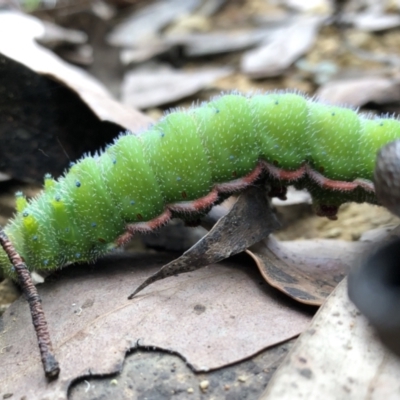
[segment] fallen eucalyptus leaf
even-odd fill
[[[298,21],[290,27],[281,29],[274,34],[273,38],[268,39],[265,44],[253,50],[246,52],[242,59],[241,66],[241,71],[245,74],[255,78],[270,77],[279,76],[301,56],[310,49],[314,43],[319,28],[325,18],[317,17],[305,19]]]
[[[198,33],[174,34],[166,35],[165,41],[171,45],[178,45],[183,46],[185,55],[191,57],[196,57],[214,54],[219,54],[228,52],[239,51],[253,46],[258,44],[262,41],[271,36],[274,30],[270,29],[251,29],[253,30],[239,31],[225,31],[206,33]]]
[[[250,259],[244,257],[162,281],[131,301],[126,299],[129,289],[163,266],[171,257],[141,255],[136,257],[111,257],[100,260],[95,266],[72,266],[61,271],[57,277],[38,286],[53,341],[53,345],[61,370],[58,380],[48,383],[44,377],[28,307],[23,297],[11,305],[0,320],[1,333],[0,338],[0,398],[9,393],[18,400],[24,396],[28,399],[35,398],[66,399],[68,388],[73,381],[86,376],[111,374],[121,370],[126,352],[138,346],[155,347],[180,354],[195,371],[205,371],[238,362],[266,348],[295,336],[305,329],[310,320],[309,313],[264,283]]]
[[[123,103],[139,109],[154,107],[173,102],[196,93],[206,86],[211,84],[216,80],[231,74],[234,71],[228,67],[223,67],[203,69],[186,72],[163,67],[152,70],[135,70],[128,72],[125,76],[121,87],[122,91],[121,95]]]
[[[370,252],[375,246],[379,246],[378,242],[389,242],[400,234],[400,226],[394,229],[382,228],[374,231],[373,236],[365,235],[363,240],[352,242],[341,240],[320,239],[314,240],[278,241],[271,236],[252,246],[246,251],[255,261],[264,279],[272,286],[298,301],[302,303],[317,306],[323,304],[325,300],[335,288],[340,281],[349,273],[351,267],[357,264],[359,259],[365,254]],[[374,239],[369,241],[368,237]]]
[[[347,274],[355,258],[367,247],[367,243],[351,242],[336,240],[305,240],[282,242],[270,237],[252,247],[246,252],[252,256],[265,280],[271,285],[301,303],[320,306],[330,293]]]
[[[370,102],[380,104],[382,104],[400,101],[400,79],[396,78],[390,78],[375,76],[367,76],[354,79],[332,81],[320,87],[316,94],[319,99],[327,101],[332,104],[344,105],[343,104],[355,107],[360,107]]]
[[[154,41],[158,42],[159,31],[167,25],[181,16],[189,13],[202,3],[198,0],[188,0],[184,1],[178,0],[163,0],[157,1],[144,7],[140,10],[134,12],[114,28],[107,38],[108,42],[115,46],[136,47],[150,45]]]
[[[394,400],[399,398],[400,388],[400,382],[398,378],[400,369],[400,359],[392,354],[383,347],[372,328],[348,298],[347,293],[347,280],[345,279],[339,285],[316,315],[310,326],[300,337],[292,350],[278,369],[260,400],[291,400],[295,399],[320,400],[322,393],[325,400],[334,400],[338,399],[347,400],[361,399],[378,400]]]
[[[151,120],[131,107],[122,104],[113,99],[108,91],[103,85],[87,72],[64,61],[49,50],[40,45],[35,41],[45,36],[45,28],[39,19],[22,13],[0,10],[0,53],[24,65],[40,74],[49,75],[77,93],[82,99],[89,106],[99,119],[115,123],[135,132],[142,130],[147,127]]]
[[[201,239],[192,247],[188,250],[179,258],[166,265],[156,273],[144,281],[128,298],[132,298],[138,293],[151,284],[155,282],[180,273],[193,271],[213,263],[218,262],[247,249],[248,247],[264,238],[280,227],[280,223],[272,211],[264,188],[256,187],[251,187],[241,194],[237,201],[227,215],[223,216],[211,230],[210,232]]]

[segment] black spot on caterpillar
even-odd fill
[[[310,190],[317,214],[333,217],[341,203],[349,201],[376,203],[372,180],[376,154],[379,148],[400,136],[400,122],[393,118],[371,118],[361,115],[350,109],[322,104],[293,93],[275,93],[247,96],[234,93],[221,96],[189,111],[173,111],[138,137],[125,133],[98,155],[84,157],[73,165],[63,176],[56,180],[46,175],[43,192],[36,198],[28,202],[20,193],[17,197],[17,214],[4,230],[31,269],[41,270],[58,268],[68,263],[91,261],[122,244],[136,232],[150,231],[165,223],[174,215],[192,220],[198,214],[204,213],[223,195],[242,190],[263,175],[267,177],[278,195],[282,195],[285,187],[290,184]],[[0,266],[7,275],[13,276],[13,269],[4,252],[0,252]]]

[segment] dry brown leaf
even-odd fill
[[[126,353],[138,343],[142,346],[154,346],[179,353],[197,371],[214,369],[236,362],[252,355],[267,347],[295,336],[305,329],[310,319],[305,311],[300,311],[291,301],[263,283],[253,263],[247,258],[211,266],[191,273],[165,280],[150,287],[131,301],[126,300],[131,288],[169,261],[169,256],[141,256],[136,257],[116,258],[106,258],[98,262],[95,269],[91,266],[78,266],[64,269],[57,278],[38,287],[52,336],[56,355],[61,366],[61,372],[58,380],[48,384],[44,376],[27,304],[22,298],[11,305],[3,316],[0,340],[0,384],[1,396],[12,392],[14,397],[64,399],[71,381],[84,375],[105,374],[120,371]]]
[[[52,76],[72,89],[86,102],[100,119],[113,122],[135,132],[147,127],[151,120],[133,108],[119,103],[113,99],[105,87],[93,77],[83,70],[66,63],[49,50],[39,45],[36,41],[45,34],[45,29],[42,23],[36,18],[16,12],[0,11],[0,52],[10,58],[23,64],[36,72]]]
[[[155,42],[159,42],[159,32],[174,20],[186,15],[198,7],[202,1],[198,0],[188,0],[184,1],[178,0],[159,0],[143,7],[139,11],[135,11],[114,28],[107,38],[108,42],[113,45],[123,47],[131,47],[150,46]]]
[[[131,71],[126,74],[122,86],[122,101],[126,104],[141,109],[148,108],[170,103],[196,93],[219,78],[226,77],[234,71],[231,68],[225,67],[202,69],[189,71],[189,72],[177,70],[170,68],[162,67],[154,70],[141,70]]]
[[[308,240],[280,242],[270,237],[251,247],[246,253],[252,256],[265,280],[271,285],[299,302],[312,305],[321,305],[329,294],[346,275],[357,256],[369,246],[365,243],[334,240]]]
[[[329,101],[329,103],[359,107],[371,102],[381,104],[396,102],[400,101],[400,80],[397,78],[390,78],[375,76],[368,76],[360,78],[332,81],[320,87],[316,94],[319,99]]]
[[[220,261],[245,250],[250,246],[258,242],[279,228],[280,224],[271,208],[264,188],[255,186],[248,189],[241,194],[229,212],[220,219],[207,235],[206,235],[181,256],[165,266],[147,279],[134,291],[130,297],[134,296],[149,285],[157,281],[173,275],[185,272],[189,272]]]
[[[265,29],[258,29],[226,31],[214,31],[210,33],[175,33],[167,35],[165,41],[171,45],[178,45],[183,46],[185,55],[191,57],[196,57],[214,54],[219,54],[228,52],[239,51],[254,46],[269,37],[276,30],[263,28]]]
[[[46,172],[58,177],[63,172],[70,161],[81,157],[83,153],[93,152],[111,142],[121,132],[129,129],[138,131],[147,126],[151,120],[131,107],[123,106],[113,99],[104,87],[86,72],[64,62],[50,51],[37,44],[35,40],[41,37],[44,31],[43,24],[35,18],[15,12],[0,11],[0,90],[3,94],[0,104],[0,111],[3,117],[0,126],[0,136],[5,141],[1,149],[0,168],[4,173],[21,180],[41,182]]]
[[[379,400],[394,400],[400,398],[400,382],[398,378],[400,370],[400,359],[387,351],[380,342],[367,321],[349,300],[347,294],[347,280],[343,280],[314,318],[309,328],[301,335],[296,344],[270,382],[260,400],[290,400],[297,399],[318,400],[322,397],[326,400],[356,400],[360,399]]]
[[[244,74],[257,78],[279,76],[296,60],[310,49],[314,43],[318,30],[324,19],[323,17],[315,17],[301,20],[289,27],[278,30],[273,37],[264,44],[257,48],[249,51],[243,56],[241,64],[241,70]]]

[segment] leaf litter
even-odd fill
[[[246,253],[252,256],[265,280],[271,285],[299,302],[311,305],[320,306],[337,285],[347,274],[359,255],[369,247],[369,243],[333,240],[306,240],[279,242],[272,237],[269,238],[251,247]]]
[[[0,355],[0,379],[1,395],[12,392],[16,399],[24,396],[28,398],[37,397],[66,398],[67,390],[72,381],[83,376],[115,373],[121,370],[125,354],[139,344],[146,347],[155,346],[181,355],[195,371],[205,371],[222,367],[252,356],[261,350],[295,336],[305,329],[310,320],[310,314],[264,283],[249,259],[234,260],[204,268],[200,270],[161,281],[130,301],[125,297],[130,293],[132,286],[139,283],[171,259],[170,256],[139,255],[135,257],[107,258],[99,261],[95,266],[81,266],[66,268],[55,278],[38,287],[52,336],[54,349],[61,366],[61,372],[58,380],[48,384],[44,377],[28,310],[25,300],[21,298],[12,304],[3,316],[0,346],[4,350]]]
[[[49,384],[45,381],[26,303],[21,297],[4,313],[0,347],[5,350],[0,355],[0,363],[7,367],[0,371],[0,386],[5,393],[12,393],[16,396],[44,395],[65,398],[68,388],[74,380],[91,375],[104,375],[121,371],[126,353],[138,347],[163,349],[181,356],[195,372],[206,371],[223,367],[247,358],[266,348],[295,337],[307,327],[311,318],[310,310],[304,309],[266,283],[250,260],[242,257],[194,271],[200,267],[243,250],[275,228],[272,216],[260,219],[260,212],[271,213],[264,192],[256,187],[239,197],[231,211],[210,232],[209,246],[201,245],[184,263],[170,260],[171,256],[131,255],[100,260],[93,266],[77,266],[67,268],[39,287],[53,340],[54,348],[61,366],[61,373],[58,380]],[[303,248],[304,253],[291,250],[292,264],[298,268],[287,268],[284,273],[298,281],[288,289],[282,290],[300,302],[319,305],[342,276],[342,261],[317,254],[314,241],[307,241],[311,247]],[[150,286],[130,301],[126,298],[135,284],[154,281],[154,277],[160,277],[159,267],[166,264],[167,272],[170,265],[175,266],[169,274],[161,273],[162,278],[185,270],[191,273],[165,279]],[[343,253],[343,259],[355,257],[360,248],[360,243],[348,243],[347,247],[332,240],[327,254]],[[330,262],[315,279],[314,274],[323,257]],[[281,249],[281,257],[287,263],[290,258],[287,251]],[[274,259],[275,269],[282,268],[282,260]],[[296,288],[303,294],[309,290],[308,298],[294,294]],[[283,273],[268,278],[269,282],[281,279]],[[312,256],[307,256],[307,251],[313,251]],[[364,242],[363,251],[369,244]],[[257,216],[260,228],[256,227]]]
[[[101,120],[109,121],[120,125],[126,129],[134,131],[142,130],[147,127],[151,120],[133,108],[117,102],[110,94],[103,84],[85,71],[65,62],[51,51],[38,44],[36,40],[43,36],[45,32],[45,28],[39,19],[17,12],[0,10],[0,52],[5,56],[26,66],[30,69],[43,75],[48,75],[76,92],[97,116]],[[22,26],[24,30],[22,35],[20,27]]]
[[[343,58],[341,54],[335,53],[335,49],[333,46],[333,51],[329,51],[329,46],[325,46],[323,51],[319,50],[321,54],[318,54],[317,55],[317,62],[320,58],[322,54],[323,59],[324,58],[331,58],[336,62],[343,68],[342,64],[344,59],[344,67],[348,67],[348,63],[351,67],[352,64],[356,65],[356,68],[359,64],[359,60],[354,62],[351,58],[350,63],[344,58]],[[90,299],[86,303],[85,299],[74,303],[76,308],[73,309],[76,311],[77,316],[81,315],[87,310],[91,308],[90,306],[91,302]],[[292,84],[294,80],[286,79],[282,81],[278,79],[273,82],[274,87],[280,87],[281,84],[285,87],[291,87],[291,82]],[[146,289],[145,294],[149,292],[150,290],[150,293],[155,293],[152,291],[159,290],[161,289],[160,285],[164,285],[164,282],[158,282],[157,285],[151,286],[152,287]],[[315,62],[315,59],[312,58],[316,56],[315,48],[314,46],[314,50],[310,50],[306,51],[306,53],[311,52],[312,54],[310,60]],[[64,389],[66,388],[64,388],[57,392],[58,389],[54,391],[55,397],[56,397],[56,393],[58,393],[57,395],[64,396]],[[32,347],[31,352],[27,357],[29,357],[36,354],[37,349],[34,347]],[[318,293],[319,287],[313,288],[312,285],[307,285],[311,287],[310,292],[311,294],[316,291]],[[197,274],[201,272],[205,271],[209,268],[207,268],[204,270],[193,272],[191,272],[188,276],[188,277],[193,274]],[[328,333],[328,335],[333,335],[333,336],[337,334],[337,326],[335,330],[334,328],[331,333]],[[294,380],[297,376],[298,371],[292,371],[292,377]],[[283,258],[275,262],[277,263],[284,262],[283,261],[287,263],[287,259],[283,257],[281,257]],[[240,85],[242,81],[238,80],[240,81],[234,83],[235,86],[240,89]],[[181,277],[177,278],[170,278],[165,282],[169,282],[176,279],[181,279]],[[301,82],[298,80],[299,76],[298,75],[294,78],[298,85]],[[22,328],[24,329],[28,326],[30,322],[28,318],[25,326]],[[261,242],[261,246],[263,250],[266,246],[266,242],[262,243]],[[21,299],[19,302],[20,306],[18,307],[24,307],[24,304]],[[353,3],[353,4],[357,3],[357,2],[361,4],[363,2],[359,1],[352,1],[348,3]],[[309,232],[304,232],[304,227],[302,235],[307,236]],[[244,85],[247,89],[249,84],[246,81]],[[290,250],[290,244],[286,243],[284,245],[288,247]],[[326,365],[330,363],[328,362],[330,361],[326,362],[323,359],[324,364],[322,365]],[[305,375],[309,374],[308,373],[307,371],[303,371],[304,376]],[[131,289],[130,285],[127,290],[129,291],[127,292],[128,294]],[[121,294],[122,293],[118,293],[113,296],[120,296]],[[349,366],[354,365],[354,363],[350,362],[349,361]],[[337,38],[332,37],[332,41],[336,40],[337,42]],[[315,250],[309,250],[312,251],[318,251],[318,247],[317,246]],[[146,279],[147,275],[146,276],[142,276],[142,279]],[[44,288],[50,283],[46,283],[43,287]],[[333,391],[333,396],[338,393],[334,391]],[[326,32],[322,32],[322,34],[326,36]],[[64,271],[61,275],[62,278],[65,272]],[[80,305],[78,304],[82,305],[80,307],[76,307],[76,305]],[[60,319],[58,315],[57,321],[57,323]],[[368,69],[369,64],[367,62],[366,64]],[[160,262],[159,265],[163,265],[163,262]],[[332,246],[334,246],[334,242],[332,240]],[[7,351],[7,347],[2,350]],[[324,52],[326,47],[327,51],[328,50],[326,53]],[[297,271],[297,275],[302,275],[298,272]],[[214,289],[218,292],[219,288]],[[304,283],[302,284],[300,280],[299,281],[304,287]],[[372,40],[368,40],[368,42],[372,42]],[[142,299],[142,295],[138,297]],[[334,382],[334,379],[331,377],[332,378],[332,382]],[[267,85],[266,87],[272,87],[268,85]],[[139,279],[138,281],[138,285],[140,283]],[[20,337],[22,337],[23,339],[23,337],[22,333]],[[324,352],[325,351],[325,347],[323,347]],[[293,260],[293,263],[295,263],[295,260]],[[99,293],[103,293],[100,291],[99,289]],[[99,333],[99,336],[101,336],[101,333]],[[94,337],[93,340],[97,340]],[[375,338],[370,339],[373,341],[374,339]],[[321,35],[321,30],[319,32]],[[217,91],[218,89],[218,84],[217,86]],[[161,305],[161,309],[162,307],[164,305]],[[200,308],[202,307],[198,308],[196,309],[202,309]],[[372,38],[372,35],[369,37]],[[287,72],[287,69],[284,70]],[[308,274],[303,274],[303,275],[307,275]],[[306,85],[306,87],[310,87],[308,86]],[[167,260],[163,261],[167,262]],[[301,272],[305,272],[303,271],[301,270]],[[259,277],[256,279],[260,279]],[[397,369],[399,368],[395,366]],[[329,44],[328,42],[325,43]],[[27,48],[26,46],[25,51]],[[294,72],[296,73],[295,69]],[[340,250],[339,248],[338,253]],[[319,352],[323,353],[322,351]],[[324,44],[324,42],[321,43]],[[147,263],[150,264],[150,262]],[[92,278],[95,279],[95,277]],[[318,46],[317,49],[318,51]],[[356,206],[359,207],[361,206]],[[276,292],[275,290],[274,293]],[[322,295],[321,298],[323,297]],[[84,305],[85,307],[82,306]],[[32,336],[32,331],[31,334]]]
[[[252,187],[239,196],[237,201],[229,212],[219,220],[209,233],[200,240],[180,257],[165,266],[159,271],[147,279],[130,295],[130,299],[152,283],[165,278],[179,273],[192,271],[210,264],[218,262],[243,251],[250,246],[264,238],[281,226],[273,213],[266,195],[265,189],[258,187]]]
[[[150,69],[147,65],[146,68],[140,68],[132,70],[125,74],[121,87],[123,103],[141,109],[148,108],[170,103],[196,93],[204,87],[212,83],[219,78],[225,77],[231,74],[234,70],[228,67],[210,68],[199,69],[192,71],[179,71],[169,68],[164,67]],[[153,79],[155,75],[158,79]]]
[[[320,399],[323,392],[324,398],[349,400],[354,399],[389,400],[398,398],[400,391],[398,372],[400,368],[400,359],[386,349],[379,341],[376,334],[368,322],[350,301],[347,294],[347,279],[344,279],[338,286],[318,312],[308,329],[300,336],[292,350],[288,355],[285,362],[279,367],[260,400],[289,400],[303,398],[314,400]]]

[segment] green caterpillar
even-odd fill
[[[122,135],[102,152],[93,156],[85,156],[71,167],[63,176],[56,180],[46,175],[42,194],[28,202],[21,194],[17,194],[17,213],[4,230],[31,270],[55,269],[69,263],[92,261],[126,242],[136,232],[152,231],[175,216],[188,220],[205,213],[222,197],[245,188],[261,177],[266,178],[271,188],[271,195],[284,195],[284,189],[290,184],[310,190],[317,213],[333,218],[341,204],[348,201],[377,203],[372,182],[376,153],[383,145],[400,137],[400,120],[384,117],[376,118],[360,115],[350,109],[322,104],[298,94],[284,92],[246,96],[238,93],[223,95],[209,102],[185,111],[178,110],[170,113],[139,136],[128,134]],[[0,267],[8,276],[14,276],[13,269],[5,253],[0,250]]]

